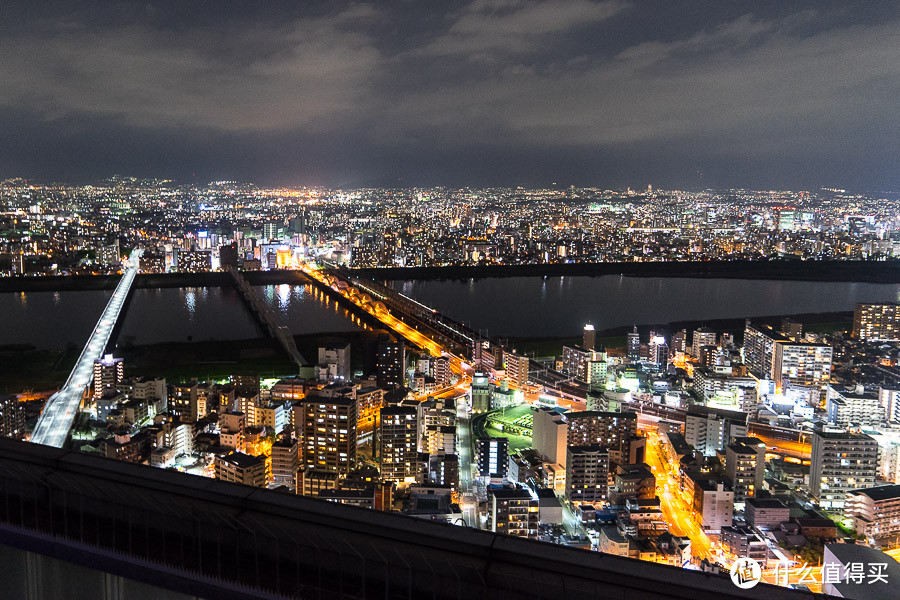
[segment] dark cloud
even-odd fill
[[[843,185],[877,189],[900,186],[900,110],[900,29],[895,5],[824,3],[627,2],[623,0],[477,0],[446,3],[436,12],[433,3],[267,3],[264,11],[247,3],[117,2],[1,5],[0,20],[0,174],[83,180],[115,172],[190,178],[238,177],[268,183],[336,185],[439,184],[565,184],[688,186],[788,186]]]

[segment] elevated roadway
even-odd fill
[[[31,436],[31,442],[58,447],[63,446],[73,425],[85,392],[92,382],[94,361],[102,357],[127,299],[137,272],[142,249],[134,249],[126,262],[124,273],[93,330],[75,365],[63,387],[49,398]]]

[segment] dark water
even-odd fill
[[[180,341],[225,340],[256,338],[264,336],[234,288],[199,287],[181,288],[135,289],[124,317],[118,341],[145,344]],[[112,291],[69,291],[61,292],[0,293],[0,344],[33,344],[41,348],[57,348],[72,344],[80,347],[84,344],[110,296]],[[294,334],[340,331],[355,331],[359,328],[348,314],[333,301],[329,301],[311,286],[277,285],[256,288]]]
[[[582,277],[528,277],[449,281],[407,281],[394,283],[399,290],[468,324],[498,336],[577,336],[588,321],[601,330],[625,325],[780,314],[850,311],[858,301],[899,300],[900,285],[882,284],[674,278]],[[118,341],[146,344],[174,341],[228,340],[258,337],[262,335],[236,291],[230,287],[135,289]],[[83,346],[111,291],[0,293],[0,344],[30,343],[40,347],[62,347],[68,344]],[[256,288],[294,334],[359,330],[348,313],[309,285],[277,285]]]
[[[786,314],[849,311],[860,301],[897,301],[900,296],[900,285],[859,283],[724,279],[662,278],[640,278],[611,275],[599,277],[520,277],[470,280],[414,281],[393,282],[396,289],[477,329],[487,329],[490,334],[498,336],[541,337],[579,335],[585,323],[593,323],[598,330],[634,324],[658,324],[676,321],[733,318]]]

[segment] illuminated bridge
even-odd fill
[[[124,273],[93,330],[75,365],[63,387],[49,398],[31,436],[31,442],[58,447],[63,446],[74,423],[85,391],[92,381],[94,361],[102,357],[129,293],[137,271],[142,250],[136,248],[131,254]]]
[[[739,590],[727,577],[512,537],[477,530],[343,505],[42,446],[0,438],[0,559],[4,564],[1,596],[29,600],[49,598],[164,599],[301,599],[506,600],[728,600],[732,599],[825,600],[825,596],[762,584],[750,590]]]

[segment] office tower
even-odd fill
[[[884,485],[849,491],[846,496],[844,508],[844,517],[853,520],[854,524],[853,528],[857,533],[877,541],[892,538],[895,542],[900,536],[900,485]]]
[[[749,437],[738,437],[734,443],[728,444],[725,448],[725,472],[734,493],[735,502],[743,502],[748,498],[755,497],[762,488],[765,471],[765,457],[766,445],[760,439]]]
[[[757,377],[773,380],[780,388],[788,381],[794,384],[816,386],[827,383],[831,375],[833,349],[830,345],[806,342],[796,342],[775,331],[771,327],[754,325],[748,320],[745,327],[744,342],[744,359],[750,372]]]
[[[216,456],[214,460],[214,468],[215,478],[224,481],[259,487],[266,487],[266,459],[262,456],[252,456],[238,452],[231,452],[223,456]]]
[[[879,387],[878,397],[880,406],[884,413],[885,417],[891,423],[900,422],[900,389],[893,388],[885,387]]]
[[[295,432],[300,444],[300,462],[302,466],[335,471],[341,474],[347,474],[355,467],[357,442],[357,404],[355,398],[347,396],[328,398],[315,394],[311,394],[293,404],[293,409]]]
[[[610,462],[617,465],[643,462],[644,438],[637,436],[637,415],[633,412],[613,412],[582,411],[566,413],[565,417],[567,422],[567,446],[586,446],[599,445],[608,449]]]
[[[504,368],[506,371],[506,378],[520,389],[526,386],[528,381],[529,358],[518,354],[514,351],[510,352],[504,349],[503,353],[504,363]]]
[[[827,510],[843,508],[846,495],[848,491],[874,486],[878,464],[878,443],[866,434],[818,429],[813,432],[812,441],[810,476],[810,493],[818,502],[821,507]]]
[[[583,331],[583,340],[582,347],[587,350],[591,351],[595,350],[596,344],[596,332],[594,326],[591,324],[585,324]]]
[[[275,485],[284,485],[293,491],[296,487],[296,477],[300,467],[299,442],[288,437],[283,437],[273,444],[271,452],[271,464],[272,480]]]
[[[508,438],[478,437],[475,442],[475,454],[476,462],[480,476],[486,478],[502,480],[506,478],[508,467]]]
[[[492,393],[491,385],[487,376],[480,372],[476,372],[473,377],[471,386],[472,404],[472,410],[477,413],[490,411],[490,405]]]
[[[418,472],[417,429],[417,407],[401,406],[392,406],[383,408],[380,415],[379,438],[379,456],[381,463],[381,475],[383,479],[401,484],[410,482],[415,479]]]
[[[685,419],[685,441],[706,456],[713,456],[727,445],[736,437],[745,437],[747,433],[748,413],[727,410],[697,405],[690,407]]]
[[[592,504],[606,502],[610,463],[609,453],[606,447],[598,445],[571,445],[567,447],[566,468],[566,497],[570,502]]]
[[[630,362],[638,362],[640,359],[640,340],[638,331],[636,326],[634,326],[633,331],[627,334],[627,357]]]
[[[853,336],[863,341],[900,341],[900,304],[893,302],[885,302],[883,303],[858,303],[855,308],[853,326]]]
[[[0,395],[0,436],[16,439],[24,439],[26,434],[25,412],[24,403],[20,403],[15,395]]]
[[[94,361],[93,369],[94,377],[93,381],[94,391],[93,396],[95,400],[99,399],[106,391],[111,390],[115,391],[118,385],[124,378],[124,364],[122,358],[114,358],[112,354],[107,354],[102,358]]]
[[[406,362],[405,345],[403,340],[393,339],[387,336],[380,336],[377,346],[376,365],[377,386],[386,389],[392,389],[406,386],[405,374]]]
[[[536,538],[538,534],[539,514],[539,499],[528,490],[521,488],[489,488],[491,531],[519,537]]]
[[[827,422],[843,429],[852,426],[870,426],[882,423],[885,419],[885,412],[878,395],[873,392],[866,392],[862,385],[846,388],[829,385],[826,391],[826,406]]]
[[[317,367],[319,371],[319,379],[323,381],[327,381],[336,379],[341,380],[351,380],[351,346],[349,342],[327,344],[318,348],[318,362]]]
[[[560,413],[548,407],[539,407],[533,411],[533,434],[532,439],[533,447],[542,459],[552,464],[556,463],[564,465],[566,458],[567,434],[567,423],[565,417]]]
[[[703,346],[716,346],[716,333],[714,330],[707,328],[700,328],[693,331],[692,339],[691,354],[693,358],[697,359],[700,355],[700,348]]]

